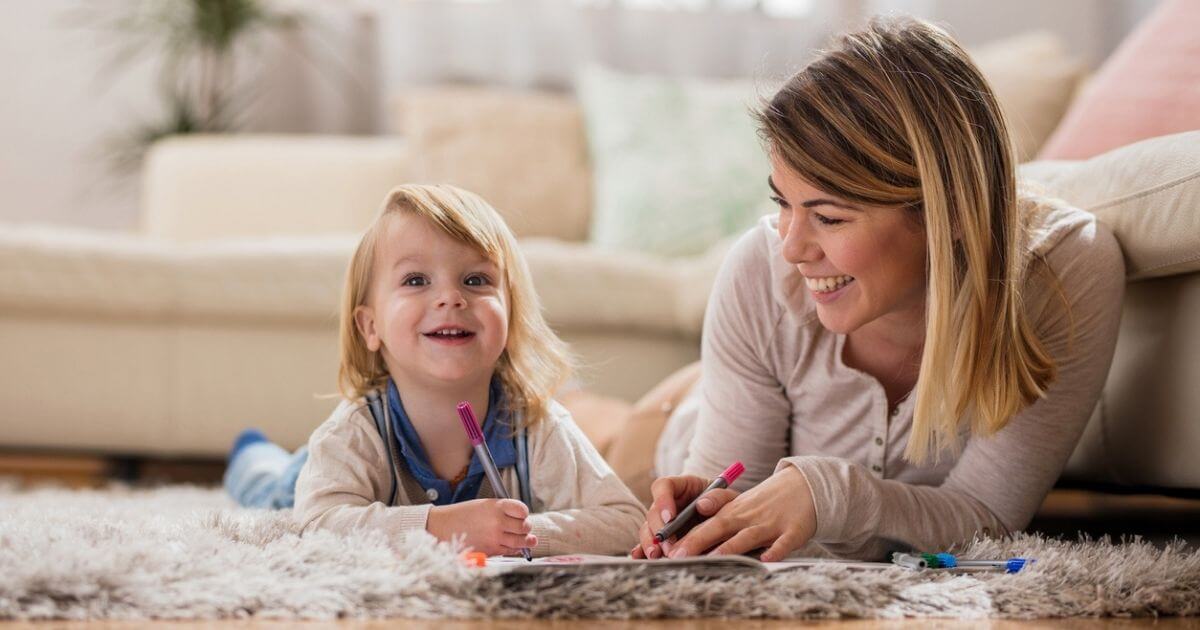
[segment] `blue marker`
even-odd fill
[[[948,553],[928,554],[930,553],[908,554],[898,552],[893,554],[892,563],[914,569],[922,569],[979,568],[1003,570],[1007,573],[1016,573],[1036,561],[1034,559],[1018,558],[1012,558],[1005,560],[961,560]]]

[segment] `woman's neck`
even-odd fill
[[[394,379],[408,419],[419,436],[430,466],[440,479],[450,480],[457,476],[470,462],[472,447],[457,413],[457,405],[465,400],[470,403],[478,421],[482,423],[487,416],[489,406],[490,378],[479,383],[436,386],[404,382],[400,379]]]
[[[905,311],[887,314],[874,320],[851,332],[847,336],[842,358],[846,365],[871,375],[881,383],[885,390],[890,406],[894,406],[914,388],[918,377],[925,338],[924,304]]]

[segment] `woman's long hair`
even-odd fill
[[[969,424],[973,434],[988,435],[1002,428],[1012,416],[1043,395],[1056,374],[1056,365],[1037,337],[1022,305],[1023,237],[1018,211],[1013,148],[993,91],[963,49],[944,30],[912,18],[876,19],[866,29],[843,36],[835,47],[788,80],[757,115],[761,133],[770,150],[806,182],[823,191],[859,204],[908,208],[923,225],[928,248],[925,340],[918,379],[912,432],[904,455],[917,463],[959,447],[959,428]]]

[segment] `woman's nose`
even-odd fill
[[[798,264],[812,262],[820,259],[823,252],[800,220],[793,219],[786,224],[781,224],[782,254],[785,260],[792,264]]]

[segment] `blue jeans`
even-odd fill
[[[295,486],[297,478],[308,457],[307,447],[301,447],[293,454],[271,442],[261,441],[242,447],[229,463],[224,476],[224,488],[237,503],[245,507],[272,509],[291,508],[294,504]]]

